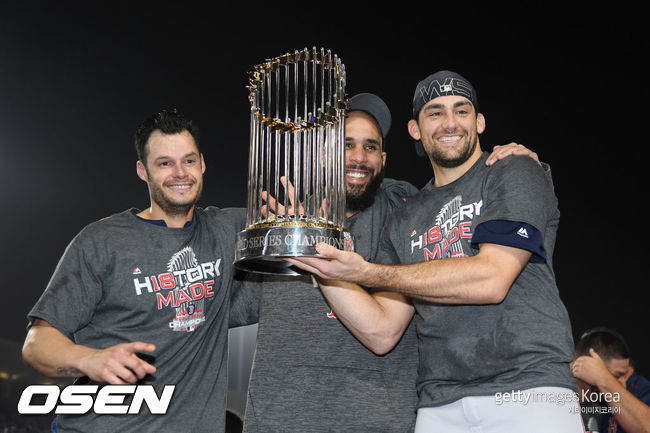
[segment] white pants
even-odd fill
[[[505,392],[489,396],[466,397],[445,406],[418,409],[417,415],[415,433],[561,433],[584,433],[577,394],[569,389],[557,387],[540,387],[526,390]]]

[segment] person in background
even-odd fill
[[[583,419],[586,419],[585,426],[600,433],[643,433],[650,432],[650,381],[635,372],[626,340],[615,330],[605,327],[598,327],[585,332],[576,345],[575,358],[571,367],[572,372],[577,381],[583,405]],[[606,405],[601,410],[598,405]]]

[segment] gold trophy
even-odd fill
[[[234,266],[240,269],[259,273],[289,275],[298,275],[302,272],[283,259],[287,257],[308,256],[319,256],[315,248],[316,243],[324,242],[346,250],[353,250],[352,236],[345,229],[345,116],[347,101],[345,94],[345,68],[338,56],[314,47],[270,59],[256,66],[250,74],[249,99],[251,107],[248,191],[246,228],[238,234]]]

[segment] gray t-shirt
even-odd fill
[[[67,248],[42,296],[29,313],[29,319],[40,318],[48,322],[76,343],[95,348],[104,348],[131,341],[142,341],[155,344],[157,349],[152,354],[157,372],[142,382],[153,384],[159,397],[166,384],[177,385],[166,415],[151,415],[144,404],[139,415],[96,415],[91,411],[84,415],[59,415],[57,419],[58,432],[147,432],[224,432],[227,379],[227,341],[235,236],[245,223],[244,209],[196,208],[193,222],[189,227],[176,229],[158,226],[138,218],[133,208],[88,225],[73,240]]]
[[[244,433],[365,432],[412,432],[417,401],[415,382],[417,371],[417,346],[414,327],[410,326],[395,350],[383,356],[378,356],[363,346],[339,321],[310,277],[265,276],[259,316],[256,352],[249,387],[244,429]],[[347,228],[355,238],[355,250],[368,260],[374,261],[385,220],[395,207],[403,204],[403,198],[417,193],[417,189],[408,183],[386,179],[379,190],[373,205],[348,219]]]
[[[485,166],[486,152],[468,172],[451,184],[436,188],[430,183],[415,197],[391,215],[378,255],[379,262],[408,264],[443,258],[475,255],[479,251],[471,248],[471,239],[475,228],[481,223],[498,220],[513,221],[529,224],[541,232],[547,258],[546,262],[528,263],[514,283],[504,301],[495,305],[446,305],[414,300],[420,359],[418,382],[419,407],[439,406],[467,396],[485,395],[540,386],[576,387],[567,365],[572,359],[573,342],[568,314],[559,296],[552,266],[552,256],[559,220],[559,213],[552,185],[536,162],[529,157],[509,157],[490,167]]]

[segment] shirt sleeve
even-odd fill
[[[472,247],[478,249],[478,245],[482,243],[488,243],[502,245],[526,250],[532,252],[531,262],[546,262],[546,252],[543,243],[542,233],[530,224],[516,221],[494,220],[490,220],[478,225],[475,229],[471,242]]]
[[[101,243],[93,241],[84,230],[69,244],[59,262],[45,290],[35,305],[28,314],[29,325],[37,318],[45,320],[67,337],[74,341],[74,333],[90,322],[97,304],[101,301],[103,287],[101,277],[101,272],[103,252]]]
[[[236,270],[233,265],[232,274],[230,304],[228,320],[229,327],[236,327],[250,325],[258,322],[262,293],[262,278],[261,274]],[[220,229],[224,240],[224,247],[228,250],[223,252],[224,257],[228,257],[229,263],[233,263],[236,246],[237,234],[246,227],[247,212],[245,208],[233,208],[224,208],[220,210],[222,219],[216,224],[223,225]]]
[[[238,271],[233,278],[233,286],[231,296],[231,302],[229,320],[229,327],[238,327],[253,324],[259,322],[259,314],[262,295],[262,278],[261,274]]]
[[[392,230],[395,224],[395,219],[394,217],[395,213],[392,213],[388,218],[383,228],[381,233],[375,262],[379,264],[399,264],[400,262],[399,256],[392,240],[391,235]]]
[[[540,162],[540,164],[548,181],[552,184],[553,183],[551,167],[550,164],[544,162]]]
[[[400,181],[393,179],[387,178],[381,183],[381,188],[386,194],[393,207],[398,207],[402,204],[409,198],[417,194],[419,190],[415,186],[408,182],[404,181]]]
[[[476,222],[476,229],[480,225],[493,220],[511,221],[528,224],[541,233],[541,237],[545,240],[547,229],[556,227],[559,221],[559,213],[552,183],[549,179],[548,174],[537,162],[527,156],[512,156],[492,166],[483,186],[483,194],[484,200],[481,214]]]
[[[628,380],[627,389],[633,393],[636,397],[647,405],[650,405],[650,382],[645,377],[637,375],[635,372],[632,377]]]

